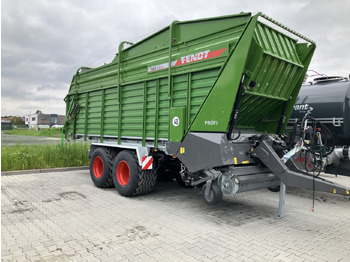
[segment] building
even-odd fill
[[[42,129],[40,128],[59,127],[63,127],[65,121],[65,117],[64,115],[50,114],[30,114],[26,116],[25,117],[25,124],[30,128],[35,128]]]
[[[11,118],[12,117],[1,117],[1,130],[10,130],[12,129]]]

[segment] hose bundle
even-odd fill
[[[317,177],[321,171],[322,167],[322,158],[327,156],[332,153],[335,147],[335,141],[334,137],[329,129],[322,123],[318,120],[312,117],[308,113],[302,118],[298,119],[293,128],[291,135],[291,142],[289,146],[290,147],[298,141],[302,141],[303,146],[306,148],[305,155],[305,170],[308,172],[315,172],[318,168],[319,170]],[[307,164],[306,158],[313,159],[314,167],[310,169],[311,168]]]
[[[315,185],[315,177],[319,176],[322,170],[323,158],[327,156],[333,152],[335,147],[335,141],[334,137],[329,129],[322,123],[316,119],[310,116],[308,111],[303,118],[298,119],[293,128],[291,135],[291,142],[289,146],[290,147],[298,141],[306,148],[305,153],[304,160],[304,168],[307,173],[312,172],[313,178],[313,198],[312,211],[314,211]],[[310,162],[309,165],[307,159],[311,162],[313,159],[313,167]]]

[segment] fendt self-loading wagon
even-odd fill
[[[349,189],[298,170],[291,159],[299,144],[307,143],[306,132],[299,132],[299,138],[294,148],[283,141],[283,133],[316,46],[313,41],[262,14],[242,13],[235,15],[181,22],[175,21],[167,27],[137,43],[121,42],[118,53],[112,62],[97,68],[82,67],[77,70],[66,98],[66,120],[64,131],[67,139],[92,141],[89,156],[91,160],[90,171],[92,180],[97,187],[109,187],[114,185],[122,196],[135,196],[151,191],[159,175],[174,177],[181,185],[198,187],[203,185],[203,197],[208,204],[216,204],[225,195],[265,188],[275,188],[281,185],[310,189],[345,195],[349,195]]]

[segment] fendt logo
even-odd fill
[[[218,57],[228,48],[224,48],[222,49],[212,51],[208,50],[207,50],[196,53],[191,54],[184,56],[183,56],[179,59],[171,62],[171,67],[179,66],[195,62],[197,62],[213,58]],[[164,64],[155,65],[148,68],[148,73],[157,71],[169,68],[169,63],[162,63]]]
[[[314,109],[307,104],[297,104],[293,106],[293,109],[297,111],[310,111],[308,110],[312,111]]]
[[[189,55],[181,57],[181,63],[184,64],[193,62],[203,60],[208,58],[208,53],[209,55],[210,50],[208,50],[194,54]]]

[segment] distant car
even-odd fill
[[[53,125],[52,128],[62,128],[64,126],[62,125]]]
[[[44,129],[50,128],[50,126],[48,125],[38,125],[38,128],[39,130]]]

